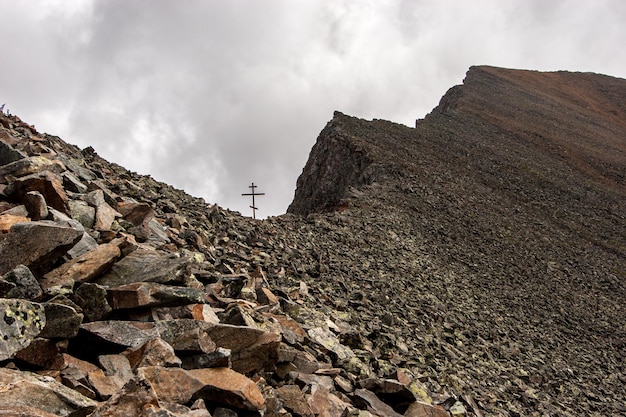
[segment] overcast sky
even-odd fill
[[[335,110],[366,119],[386,119],[411,126],[435,107],[448,88],[461,83],[469,66],[482,64],[521,69],[590,71],[626,78],[626,0],[460,0],[456,1],[348,0],[214,1],[202,0],[0,0],[0,103],[42,132],[54,134],[79,147],[93,146],[101,157],[175,186],[205,200],[250,216],[249,201],[241,196],[253,180],[266,195],[257,199],[258,217],[283,214],[293,197],[296,182],[315,140]]]

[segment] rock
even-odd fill
[[[223,367],[232,368],[231,353],[229,349],[218,347],[212,352],[199,354],[187,355],[182,356],[182,367],[186,370],[204,368],[216,368]]]
[[[187,305],[174,307],[156,307],[152,309],[154,320],[193,319],[215,324],[219,323],[219,319],[211,306],[207,304],[191,304]]]
[[[98,340],[108,342],[121,348],[136,348],[142,345],[150,339],[159,337],[159,334],[153,323],[129,321],[98,321],[94,322],[81,324],[81,331],[85,331],[87,337],[90,341],[88,344],[98,343]]]
[[[404,415],[406,417],[450,417],[450,414],[442,407],[438,406],[434,406],[430,404],[422,402],[415,402],[410,404]]]
[[[4,387],[0,396],[0,408],[5,407],[31,407],[58,416],[86,416],[95,410],[97,403],[49,377],[41,376],[28,372],[23,372],[0,367],[0,387]]]
[[[73,300],[83,311],[85,321],[97,321],[107,317],[107,316],[112,310],[107,298],[107,291],[103,286],[92,283],[83,283],[74,291]]]
[[[27,156],[23,153],[15,149],[10,145],[0,141],[0,167],[3,167],[8,164],[25,159]]]
[[[86,374],[76,367],[71,366],[61,370],[60,374],[61,382],[66,386],[70,388],[88,398],[96,400],[96,394],[89,384]]]
[[[22,405],[0,405],[0,417],[58,417],[56,414],[52,414],[42,410],[33,407]]]
[[[343,361],[354,357],[353,351],[348,347],[341,344],[337,336],[329,330],[319,327],[311,329],[307,331],[310,338],[324,348],[334,356],[334,360]]]
[[[81,182],[80,179],[70,172],[66,171],[62,173],[63,185],[65,189],[72,192],[77,193],[83,194],[87,192],[88,187]]]
[[[207,332],[211,339],[219,346],[230,350],[233,369],[241,373],[246,374],[263,370],[272,370],[278,358],[278,349],[280,345],[281,336],[278,334],[247,327],[222,324],[216,324],[208,327]]]
[[[98,408],[90,417],[127,417],[168,416],[168,414],[157,414],[160,410],[158,397],[154,390],[148,382],[137,380],[131,380],[120,390],[108,399],[105,403],[101,404]]]
[[[405,385],[401,384],[399,381],[388,379],[368,378],[358,382],[357,386],[373,392],[379,398],[388,404],[394,405],[394,407],[405,408],[411,403],[416,401],[417,399],[413,392]]]
[[[294,385],[285,385],[276,389],[278,397],[283,401],[283,405],[286,410],[296,416],[307,417],[314,417],[314,414],[305,397],[298,386]]]
[[[3,275],[0,282],[10,283],[10,289],[6,291],[1,291],[2,285],[0,285],[0,297],[5,298],[21,298],[33,301],[39,300],[43,293],[41,287],[36,279],[31,272],[30,269],[23,265],[18,265],[12,270]]]
[[[353,396],[354,403],[358,407],[366,410],[377,416],[386,417],[401,417],[402,415],[398,413],[389,405],[380,400],[374,393],[365,389],[355,389]]]
[[[56,343],[51,340],[37,337],[30,344],[16,353],[14,358],[33,366],[46,369],[51,367],[55,362],[59,360],[60,351]]]
[[[214,352],[217,346],[215,341],[208,332],[212,325],[208,323],[191,319],[177,319],[175,320],[163,320],[155,323],[155,328],[159,333],[161,338],[173,347],[175,351],[191,353],[209,353]]]
[[[13,224],[27,222],[31,220],[27,217],[5,213],[0,215],[0,234],[9,233],[10,229]]]
[[[150,221],[154,218],[155,214],[154,210],[146,203],[141,203],[125,201],[122,201],[117,203],[117,209],[125,220],[131,223],[135,226],[131,232],[136,236],[138,241],[142,242],[147,240],[151,234]]]
[[[0,166],[0,183],[9,183],[6,178],[8,174],[14,177],[24,177],[41,172],[59,172],[63,171],[63,164],[58,161],[51,160],[40,156],[31,156]]]
[[[40,337],[51,338],[72,338],[77,335],[83,320],[83,314],[79,313],[72,307],[66,305],[50,302],[46,302],[44,306],[46,318],[46,324],[40,334]]]
[[[79,200],[71,200],[68,202],[70,214],[72,218],[78,221],[86,228],[94,228],[96,220],[96,210],[93,206],[89,206],[87,202]]]
[[[36,274],[45,270],[67,252],[82,237],[83,233],[68,227],[64,227],[46,221],[13,224],[9,234],[0,234],[0,251],[3,255],[0,259],[0,274],[4,274],[21,264],[26,266]]]
[[[24,300],[16,299],[0,299],[0,334],[2,337],[0,340],[0,361],[11,358],[17,352],[27,347],[46,325],[46,318],[44,310],[41,305]]]
[[[151,366],[172,367],[181,365],[181,361],[176,355],[174,350],[170,344],[159,338],[155,338],[147,341],[138,348],[127,350],[124,354],[131,367],[134,369],[141,367]]]
[[[303,342],[307,336],[306,332],[296,321],[289,317],[285,315],[281,315],[269,313],[263,313],[263,317],[268,318],[278,323],[280,327],[280,332],[286,342],[292,345]]]
[[[105,274],[95,281],[99,284],[110,287],[115,287],[132,283],[141,282],[155,282],[165,284],[183,283],[183,277],[181,273],[186,261],[185,259],[170,255],[159,251],[140,248],[126,256],[118,262]]]
[[[168,306],[185,305],[195,303],[200,303],[204,301],[204,292],[193,288],[171,286],[150,282],[139,282],[108,289],[109,303],[113,309],[117,309],[160,306]]]
[[[336,395],[321,387],[313,387],[310,394],[307,399],[307,402],[311,410],[316,416],[323,417],[327,417],[342,416],[345,411],[353,407],[352,405],[342,400]]]
[[[243,375],[227,368],[213,368],[189,370],[174,368],[152,367],[144,367],[137,370],[139,376],[149,381],[160,400],[185,404],[196,399],[200,399],[245,410],[263,411],[265,407],[265,399],[254,382]]]
[[[55,287],[66,286],[72,287],[76,281],[80,283],[91,281],[98,277],[110,268],[121,255],[120,246],[125,243],[125,238],[119,238],[107,243],[99,246],[95,249],[67,262],[59,267],[47,273],[40,282],[44,289],[49,290]]]
[[[80,241],[73,246],[67,253],[67,258],[72,259],[76,258],[88,252],[97,248],[98,244],[95,239],[85,232],[82,237]]]
[[[41,193],[37,191],[30,191],[25,194],[23,198],[24,205],[28,212],[31,219],[35,221],[48,218],[48,211],[46,201]]]
[[[125,384],[129,382],[134,376],[128,360],[124,355],[100,355],[98,360],[102,368],[91,369],[87,373],[87,378],[90,385],[102,400],[106,400],[110,398],[123,388]]]
[[[49,206],[65,214],[69,213],[67,205],[68,198],[63,188],[61,177],[56,173],[49,171],[43,171],[37,173],[19,178],[12,184],[13,188],[13,193],[21,202],[25,201],[27,193],[35,191],[41,194]]]

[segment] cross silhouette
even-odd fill
[[[257,209],[258,209],[255,205],[255,196],[261,196],[266,194],[264,193],[256,193],[255,190],[258,186],[254,185],[253,181],[251,185],[252,186],[248,186],[253,191],[250,193],[242,193],[242,196],[252,196],[252,205],[249,207],[253,209],[253,219],[255,219],[255,214]]]

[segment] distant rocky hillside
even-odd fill
[[[16,117],[0,116],[0,323],[0,415],[31,416],[401,416],[609,416],[625,414],[626,297],[626,81],[596,74],[558,72],[554,74],[473,66],[462,85],[451,88],[432,112],[412,128],[381,120],[365,121],[337,112],[317,138],[286,215],[256,222],[101,159],[93,148],[79,149],[54,136],[42,134]]]

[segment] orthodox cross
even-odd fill
[[[258,209],[255,205],[255,196],[261,196],[266,194],[264,193],[256,193],[255,190],[258,186],[254,185],[252,182],[251,186],[247,186],[253,191],[250,193],[242,193],[242,196],[252,196],[252,205],[249,207],[253,209],[253,219],[255,219],[255,214],[257,209]]]

